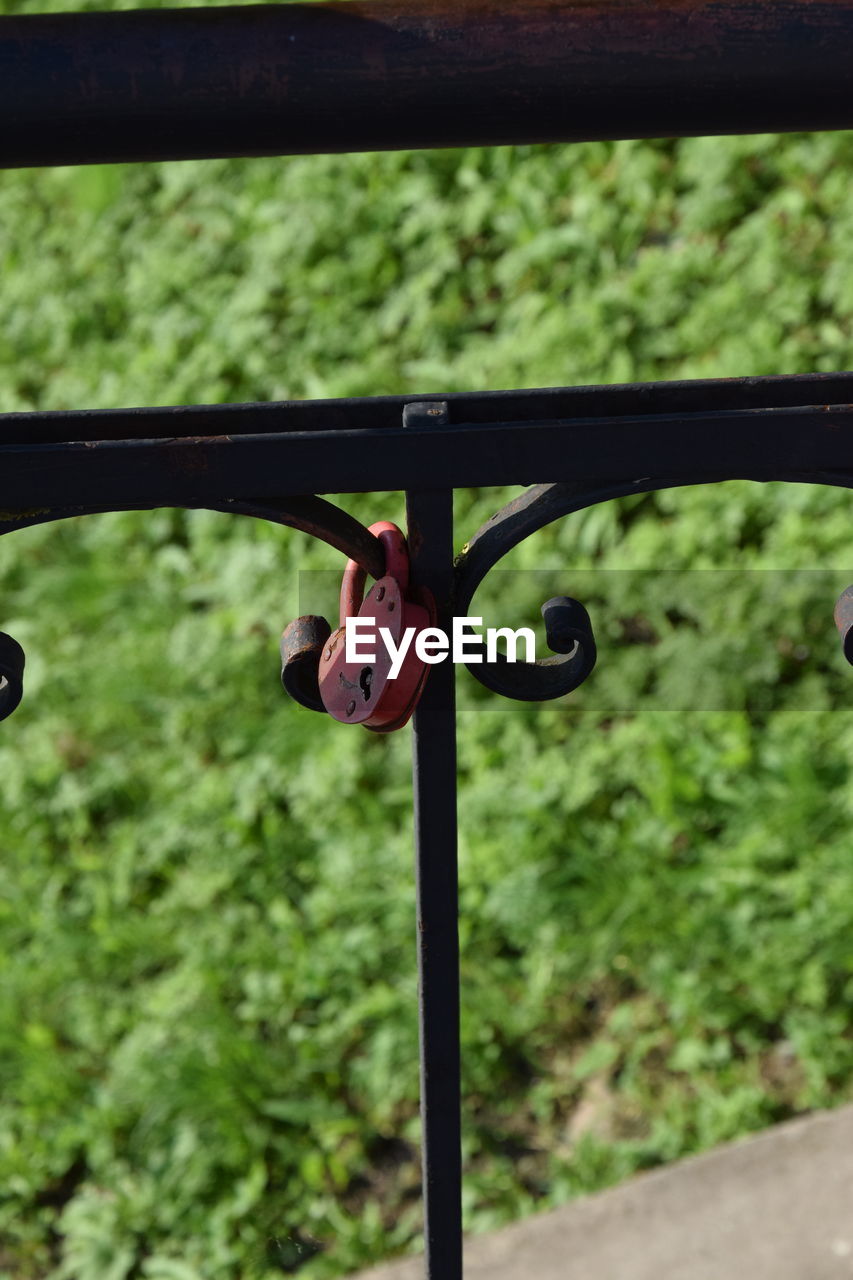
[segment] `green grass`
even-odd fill
[[[386,739],[349,731],[286,702],[277,687],[277,635],[307,593],[320,592],[341,558],[299,534],[208,513],[104,516],[21,532],[0,542],[1,622],[29,653],[25,700],[0,740],[0,1274],[16,1280],[269,1280],[287,1273],[326,1280],[417,1243],[420,1221],[408,731]],[[592,681],[563,704],[505,704],[460,677],[460,789],[467,1226],[477,1231],[806,1110],[847,1100],[853,1079],[850,821],[851,687],[831,622],[832,603],[853,569],[848,494],[804,486],[731,484],[625,500],[573,516],[519,548],[477,597],[500,624],[532,620],[539,600],[566,589],[589,603],[601,646]],[[0,408],[45,409],[473,389],[840,369],[850,364],[853,135],[841,134],[36,171],[0,174]],[[459,546],[507,494],[458,494]],[[365,520],[403,517],[399,494],[344,500]]]

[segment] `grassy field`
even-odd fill
[[[3,1280],[327,1280],[419,1242],[415,972],[408,731],[386,739],[347,730],[286,702],[276,682],[279,630],[340,571],[340,556],[298,534],[223,515],[166,511],[98,517],[22,532],[0,542],[0,621],[28,650],[26,701],[0,733],[0,1269]],[[569,518],[516,551],[477,597],[502,623],[533,621],[539,600],[566,590],[588,603],[600,641],[599,669],[579,694],[543,707],[504,703],[460,677],[460,780],[466,1225],[475,1232],[851,1094],[853,684],[831,623],[834,598],[853,578],[853,530],[847,493],[802,486],[732,484],[626,499]],[[853,342],[853,134],[40,170],[0,175],[0,405],[3,411],[437,391],[845,369]],[[459,546],[508,494],[480,491],[457,495]],[[342,500],[367,521],[402,518],[399,494]]]

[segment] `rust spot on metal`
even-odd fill
[[[211,459],[207,450],[212,446],[232,443],[232,437],[227,435],[211,436],[180,437],[167,442],[170,447],[165,460],[173,465],[177,470],[196,473],[203,473],[209,471]]]
[[[233,443],[233,439],[232,435],[222,434],[211,436],[199,436],[173,437],[168,443],[178,445],[203,446],[213,444],[228,444]]]
[[[33,508],[24,510],[12,511],[0,511],[0,522],[15,522],[25,519],[36,518],[50,514],[50,508]]]
[[[282,665],[281,677],[284,688],[296,701],[312,710],[320,712],[326,711],[319,693],[318,670],[320,655],[328,641],[331,631],[329,624],[324,618],[312,615],[304,615],[289,624],[283,633],[280,646]]]

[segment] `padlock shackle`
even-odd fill
[[[383,576],[392,576],[404,594],[409,584],[409,559],[405,536],[399,526],[387,521],[379,521],[369,527],[369,532],[378,538],[385,551],[385,567]],[[346,563],[341,586],[339,608],[339,626],[344,627],[347,618],[357,616],[363,602],[367,573],[359,563],[351,559]]]
[[[348,559],[344,572],[341,585],[339,604],[339,626],[344,626],[347,618],[357,616],[363,600],[366,577],[366,570],[355,561]]]

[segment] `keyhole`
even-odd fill
[[[363,694],[365,701],[369,701],[371,694],[371,689],[373,674],[373,668],[369,666],[362,668],[359,677],[359,685]]]

